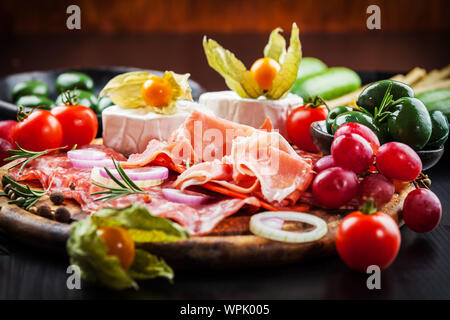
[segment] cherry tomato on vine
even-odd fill
[[[406,225],[412,230],[419,233],[423,233],[431,231],[439,224],[442,214],[442,207],[439,199],[431,190],[421,188],[411,191],[407,196],[403,205],[403,217]]]
[[[339,255],[344,262],[351,268],[359,271],[366,272],[368,266],[375,265],[381,269],[385,269],[393,262],[397,255],[400,247],[401,239],[401,235],[396,222],[388,215],[380,211],[376,212],[376,207],[367,210],[362,208],[362,211],[355,211],[346,216],[340,223],[336,236],[336,247]]]
[[[25,114],[19,117],[21,121],[15,126],[12,132],[12,138],[15,144],[17,142],[22,149],[33,151],[43,151],[47,149],[51,149],[61,147],[63,136],[63,129],[60,123],[56,117],[52,115],[49,111],[36,109],[29,114]]]
[[[67,146],[71,148],[75,145],[80,146],[91,143],[97,134],[98,126],[98,122],[96,114],[88,107],[77,105],[63,105],[52,108],[51,112],[58,120],[61,124],[63,129],[63,133],[62,146]]]
[[[342,135],[354,133],[359,135],[369,142],[375,154],[380,146],[380,142],[376,134],[368,127],[362,124],[354,122],[350,122],[340,126],[336,131],[334,135],[334,139]]]
[[[142,85],[141,91],[142,97],[146,103],[150,106],[158,107],[162,107],[168,105],[172,98],[173,90],[171,84],[165,79],[157,76],[153,76]]]
[[[353,171],[356,173],[363,173],[374,163],[374,154],[371,145],[362,136],[352,133],[349,134],[341,135],[333,140],[331,147],[331,153],[336,165]]]
[[[271,58],[260,58],[254,62],[250,69],[250,71],[256,81],[263,90],[268,90],[271,88],[273,81],[280,70],[280,66],[278,62]]]
[[[127,230],[120,227],[111,226],[109,227],[98,228],[97,232],[98,236],[102,239],[106,246],[108,255],[115,256],[118,258],[123,269],[126,270],[131,266],[134,260],[135,254],[135,247],[134,242]]]
[[[314,103],[308,103],[293,110],[289,115],[287,121],[287,131],[289,139],[298,147],[303,150],[311,152],[319,152],[319,151],[312,141],[310,134],[310,127],[313,122],[318,121],[324,120],[327,118],[328,112],[327,108],[323,105],[318,105]]]
[[[412,148],[405,144],[398,142],[390,142],[381,146],[378,150],[376,156],[376,165],[380,173],[389,178],[394,180],[405,181],[412,181],[418,177],[422,169],[422,163],[420,158]]]

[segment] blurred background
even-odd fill
[[[263,49],[271,30],[279,26],[289,35],[293,21],[300,26],[303,55],[317,57],[330,66],[344,66],[357,70],[405,72],[417,66],[428,69],[441,68],[448,64],[450,25],[450,0],[250,0],[246,1],[226,0],[44,0],[37,1],[19,0],[1,0],[0,5],[0,24],[3,43],[0,53],[0,76],[25,71],[71,67],[114,66],[130,66],[161,70],[173,70],[180,73],[188,72],[208,90],[225,89],[225,84],[221,77],[207,65],[201,43],[203,35],[207,35],[231,50],[249,67],[252,62],[263,55]],[[75,4],[81,8],[81,30],[68,30],[66,26],[67,6]],[[381,30],[367,30],[367,7],[374,4],[381,8]]]

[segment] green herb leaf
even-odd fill
[[[92,192],[91,195],[103,195],[94,199],[94,201],[100,201],[107,202],[126,195],[133,194],[143,194],[147,193],[134,183],[132,179],[127,175],[119,163],[112,157],[113,163],[119,175],[122,179],[122,181],[115,177],[108,168],[104,167],[104,169],[108,175],[118,186],[118,187],[107,186],[94,182],[91,183],[106,190]]]
[[[128,273],[133,279],[142,280],[160,277],[168,278],[171,282],[173,280],[174,274],[173,270],[166,263],[163,259],[160,259],[156,256],[151,254],[146,251],[140,249],[136,249],[134,262],[128,271]]]
[[[18,173],[20,175],[22,172],[26,164],[27,164],[31,161],[41,156],[49,153],[55,151],[63,149],[67,147],[67,146],[50,149],[45,150],[40,152],[37,152],[26,150],[20,147],[18,143],[16,141],[16,145],[18,148],[18,150],[8,150],[9,154],[10,153],[14,155],[3,160],[7,162],[23,158],[23,160],[14,165],[10,167],[8,167],[8,171],[9,170],[17,166],[21,165],[21,166]]]
[[[132,287],[136,289],[139,287],[132,278],[121,266],[118,257],[107,255],[107,249],[104,243],[97,234],[97,226],[93,223],[92,219],[89,217],[85,219],[71,224],[71,230],[69,239],[67,243],[67,250],[70,257],[71,264],[76,265],[81,269],[81,277],[86,281],[106,286],[113,289],[120,290]]]
[[[94,216],[108,218],[120,223],[130,229],[143,230],[158,230],[164,232],[165,234],[177,237],[177,240],[184,239],[189,237],[187,231],[178,224],[174,223],[167,219],[151,215],[145,207],[141,205],[132,205],[122,209],[108,208],[104,208],[95,213]],[[166,239],[160,238],[155,241],[164,241]],[[145,238],[144,241],[148,241]]]
[[[135,279],[149,279],[157,277],[163,277],[173,280],[173,270],[161,259],[141,249],[136,249],[135,258],[131,267],[127,270],[122,269],[118,257],[108,256],[106,246],[97,234],[98,227],[117,226],[127,229],[135,242],[165,242],[176,241],[187,238],[188,234],[181,226],[166,219],[151,215],[147,209],[140,205],[133,205],[123,209],[105,208],[83,220],[72,224],[70,236],[68,241],[67,248],[72,264],[79,266],[81,270],[81,275],[83,279],[118,290],[132,287],[138,289]]]

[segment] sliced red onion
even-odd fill
[[[124,169],[125,172],[131,180],[135,181],[150,180],[160,180],[167,179],[170,171],[166,168],[161,166],[152,166],[150,167],[144,167],[129,169]],[[105,178],[110,178],[106,171],[103,168],[99,170],[100,175]],[[122,180],[119,174],[116,169],[109,170],[117,179]]]
[[[165,189],[161,189],[163,194],[167,200],[179,203],[182,203],[190,205],[197,205],[203,203],[207,198],[208,200],[208,196],[197,193],[191,192],[187,193],[177,189],[173,189],[167,188]]]
[[[71,162],[73,167],[77,169],[91,169],[95,167],[99,167],[103,168],[104,167],[111,168],[115,168],[113,161],[112,162],[112,159],[103,158],[105,159],[95,160],[88,160],[74,159],[70,159]]]
[[[97,150],[91,149],[78,149],[74,150],[67,151],[67,155],[70,160],[98,160],[105,159],[107,155],[103,152]]]

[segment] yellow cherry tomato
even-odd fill
[[[97,229],[97,233],[106,245],[108,255],[112,256],[116,256],[118,258],[123,269],[126,270],[131,266],[134,260],[135,254],[135,245],[133,240],[128,231],[123,228],[119,227],[112,226],[110,227],[105,227]]]
[[[141,92],[143,98],[146,103],[150,106],[158,107],[162,107],[168,105],[172,98],[172,87],[170,83],[165,79],[157,76],[153,76],[142,85]]]
[[[263,90],[269,90],[271,87],[274,79],[280,70],[280,66],[278,62],[271,58],[260,58],[254,62],[250,70],[251,73],[259,85]]]

